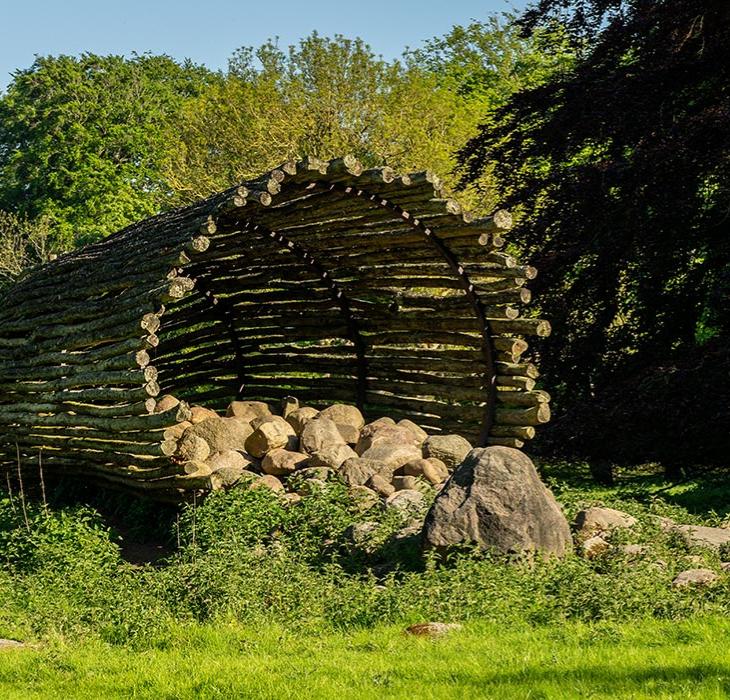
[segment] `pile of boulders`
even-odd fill
[[[429,435],[413,421],[382,417],[367,424],[357,407],[337,403],[320,410],[300,404],[294,397],[285,398],[277,415],[268,403],[257,401],[233,401],[223,417],[206,407],[192,406],[187,420],[164,430],[163,451],[189,475],[197,477],[211,489],[239,486],[270,489],[293,504],[332,480],[343,483],[364,514],[372,507],[394,508],[401,514],[404,525],[393,537],[393,544],[417,542],[426,549],[444,551],[464,544],[508,555],[536,554],[562,557],[574,552],[588,559],[617,554],[638,560],[651,555],[647,544],[621,544],[614,536],[618,531],[635,529],[639,522],[629,514],[609,508],[591,507],[579,512],[571,526],[550,490],[543,484],[532,461],[521,451],[501,445],[474,449],[461,435]],[[701,546],[720,552],[730,551],[730,529],[677,524],[663,517],[657,521],[661,528],[684,539],[689,547]],[[702,567],[703,557],[686,558],[697,567],[680,572],[672,583],[676,587],[710,584],[730,569],[730,563],[721,563],[722,574]],[[350,528],[353,544],[366,553],[379,525],[366,519]],[[178,399],[165,395],[157,403],[156,412],[173,409]]]
[[[310,489],[328,480],[337,479],[347,486],[351,494],[366,505],[383,501],[388,508],[415,509],[427,503],[426,497],[438,491],[473,447],[460,435],[429,435],[414,422],[383,417],[366,424],[362,413],[354,406],[343,404],[330,405],[322,410],[300,405],[294,397],[283,399],[280,414],[276,414],[269,404],[258,401],[234,401],[228,406],[225,417],[202,406],[192,406],[190,419],[167,429],[164,434],[163,451],[188,474],[208,478],[212,490],[245,483],[252,488],[262,487],[287,494],[288,500],[295,501]],[[164,395],[157,403],[156,411],[170,410],[177,400]]]

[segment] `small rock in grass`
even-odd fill
[[[458,623],[427,622],[425,623],[420,623],[409,626],[405,631],[408,634],[416,636],[422,636],[434,638],[441,637],[453,631],[461,629],[462,625]]]
[[[379,529],[379,523],[372,521],[363,521],[365,522],[355,523],[348,528],[345,534],[357,547],[366,548],[368,543],[372,536]]]
[[[395,492],[395,488],[392,483],[391,483],[379,474],[375,473],[366,481],[365,485],[372,489],[382,497],[387,498]]]
[[[27,645],[24,643],[16,640],[10,639],[0,639],[0,649],[12,649],[25,647]]]
[[[429,436],[423,444],[423,453],[425,457],[439,459],[446,465],[449,470],[452,470],[463,461],[472,448],[471,444],[464,438],[458,435],[449,434],[451,435],[435,435]]]
[[[422,445],[424,441],[428,438],[428,435],[422,428],[412,421],[408,419],[401,419],[397,424],[398,427],[403,427],[411,431],[417,440],[416,445]]]
[[[364,427],[365,422],[361,412],[357,407],[345,404],[335,404],[323,409],[320,413],[320,417],[329,419],[337,424],[348,425],[359,431]]]
[[[324,482],[330,479],[335,473],[334,469],[324,466],[317,466],[315,467],[306,467],[298,471],[298,476],[307,479],[317,479]]]
[[[293,429],[289,424],[284,421],[268,421],[263,423],[246,439],[245,450],[255,457],[261,458],[273,449],[280,448],[285,448],[292,451],[296,451],[298,441]]]
[[[637,521],[633,516],[617,510],[609,508],[597,507],[593,507],[580,511],[577,515],[574,522],[574,527],[578,533],[587,537],[599,533],[607,533],[613,530],[630,528],[636,525]]]
[[[319,415],[319,411],[311,407],[302,407],[293,411],[286,416],[285,417],[286,419],[294,429],[297,436],[300,436],[306,424],[311,420],[315,418]]]
[[[427,503],[425,496],[420,491],[414,490],[401,490],[394,493],[386,499],[385,504],[387,509],[395,509],[404,513],[418,513],[426,509]]]
[[[283,493],[285,490],[283,484],[276,476],[267,474],[267,475],[260,476],[251,482],[249,488],[253,489],[266,488],[278,493]]]
[[[620,545],[619,548],[624,554],[631,557],[635,557],[644,555],[647,551],[647,547],[643,545],[637,544],[626,544],[624,545]]]
[[[238,479],[236,483],[237,487],[247,487],[253,482],[257,480],[261,477],[261,474],[250,470],[243,470],[240,474]]]
[[[361,512],[367,511],[376,506],[380,505],[380,499],[377,493],[371,489],[363,485],[358,485],[350,487],[349,494]]]
[[[307,422],[303,429],[300,437],[301,449],[309,454],[313,454],[325,448],[337,445],[344,445],[346,444],[339,432],[335,422],[326,418],[318,417]]]
[[[301,496],[306,496],[318,493],[327,487],[326,481],[318,478],[307,478],[301,482],[296,492]]]
[[[689,569],[678,574],[672,582],[672,586],[676,588],[681,588],[691,586],[707,586],[715,581],[720,577],[713,571],[702,567],[697,569]]]
[[[218,414],[211,410],[201,406],[191,406],[191,415],[189,419],[192,424],[197,424],[209,419],[219,419]]]
[[[700,546],[716,550],[720,550],[724,546],[730,546],[730,528],[724,528],[690,525],[685,525],[671,524],[667,529],[679,532],[690,546]]]
[[[290,474],[300,468],[306,466],[309,456],[302,453],[287,450],[281,447],[277,447],[267,452],[261,463],[261,468],[264,473],[276,476],[281,476]]]
[[[730,562],[721,562],[720,567],[722,571],[726,572],[730,572]]]
[[[588,559],[593,559],[603,555],[610,550],[610,546],[608,542],[600,536],[593,536],[583,541],[580,545],[581,551],[584,557]]]
[[[335,445],[327,446],[315,452],[310,456],[308,464],[313,467],[320,466],[328,467],[334,469],[339,469],[345,461],[358,456],[350,446],[342,444],[343,445]]]
[[[302,496],[295,492],[289,492],[284,495],[285,503],[290,506],[296,505],[302,501]]]

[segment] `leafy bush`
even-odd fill
[[[438,619],[447,621],[480,619],[505,624],[545,624],[571,620],[624,620],[648,617],[679,619],[702,613],[730,614],[730,585],[725,577],[715,586],[702,589],[676,590],[670,584],[677,572],[702,564],[718,569],[719,554],[689,547],[682,539],[661,530],[656,515],[671,516],[682,522],[700,522],[698,516],[638,488],[633,495],[623,488],[590,493],[561,483],[553,486],[570,518],[583,506],[597,503],[622,509],[639,518],[637,527],[611,535],[614,551],[592,560],[571,556],[562,561],[516,561],[465,550],[444,561],[417,556],[417,538],[393,538],[409,518],[375,508],[363,514],[341,486],[332,485],[308,496],[295,506],[284,506],[277,496],[266,490],[238,490],[213,494],[203,502],[185,506],[179,518],[167,523],[181,547],[160,566],[134,566],[122,559],[116,539],[97,512],[87,507],[55,506],[48,510],[31,504],[27,505],[27,524],[17,500],[0,499],[0,594],[5,602],[0,615],[0,635],[32,637],[92,635],[112,643],[142,647],[165,646],[171,624],[234,620],[257,626],[274,624],[292,628],[338,629]],[[641,558],[622,554],[619,545],[639,542],[647,549]],[[366,539],[353,538],[353,525],[367,520],[371,524]]]

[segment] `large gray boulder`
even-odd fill
[[[473,449],[458,467],[436,498],[426,518],[423,533],[424,547],[441,551],[458,544],[474,543],[484,550],[492,550],[507,554],[512,553],[534,552],[561,557],[573,549],[569,525],[553,496],[541,481],[531,460],[519,450],[498,446]]]

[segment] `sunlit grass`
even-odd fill
[[[439,640],[408,637],[398,625],[351,633],[302,634],[276,627],[253,629],[238,624],[178,627],[161,646],[141,652],[92,641],[76,644],[62,640],[46,642],[33,649],[0,652],[0,696],[10,699],[53,698],[498,698],[726,698],[730,692],[730,645],[724,643],[730,633],[730,621],[713,618],[678,623],[650,621],[640,623],[586,625],[577,623],[536,628],[473,623]]]

